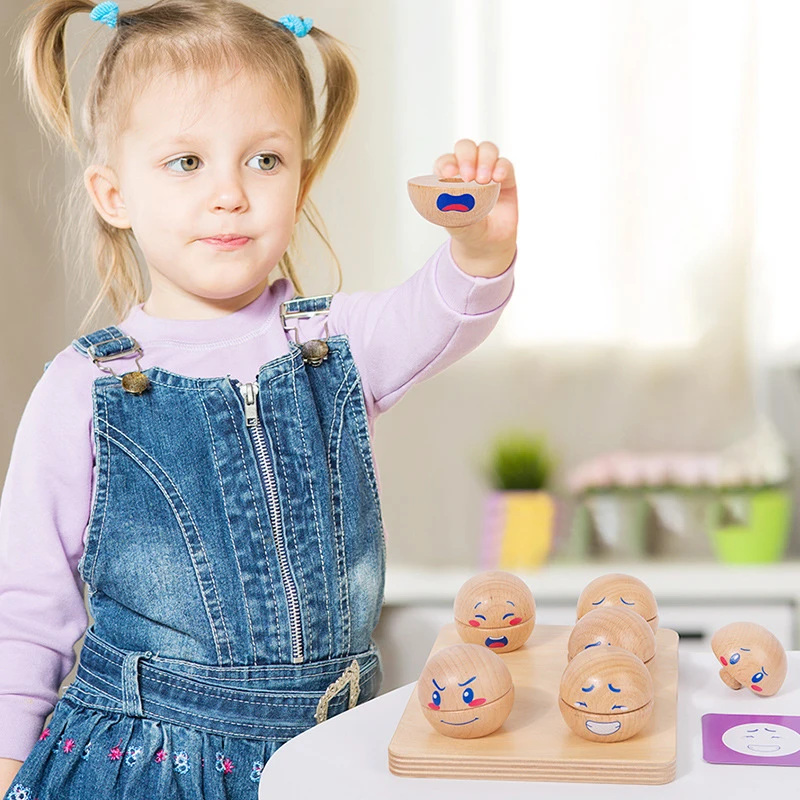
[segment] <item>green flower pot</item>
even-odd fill
[[[740,564],[779,562],[785,551],[789,534],[792,510],[791,495],[786,489],[774,488],[728,495],[726,496],[745,510],[745,522],[731,524],[730,513],[726,514],[726,503],[722,499],[711,505],[709,527],[712,544],[717,558],[722,562]]]

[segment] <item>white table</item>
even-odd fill
[[[713,654],[680,653],[679,664],[677,776],[670,784],[652,786],[609,784],[566,783],[399,778],[388,770],[388,745],[415,685],[409,684],[377,698],[305,732],[280,748],[265,766],[260,783],[259,800],[287,797],[333,800],[405,800],[413,795],[416,800],[482,800],[502,793],[503,800],[556,797],[560,800],[638,800],[643,797],[695,800],[708,797],[723,800],[767,800],[772,797],[797,797],[800,792],[800,767],[727,765],[710,764],[703,761],[701,719],[705,713],[800,715],[800,651],[789,652],[789,671],[784,685],[775,697],[759,698],[748,690],[732,691],[722,684]]]

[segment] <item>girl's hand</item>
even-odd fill
[[[498,147],[490,142],[483,142],[479,145],[468,139],[462,139],[455,144],[454,152],[441,155],[434,164],[434,174],[441,178],[451,178],[459,175],[463,180],[486,184],[493,180],[501,184],[501,190],[496,204],[490,214],[472,225],[459,228],[447,228],[452,237],[451,250],[453,258],[460,269],[473,276],[491,277],[501,274],[510,266],[516,252],[516,237],[518,217],[516,184],[513,165],[508,159],[499,157]]]

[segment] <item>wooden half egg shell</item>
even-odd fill
[[[494,182],[480,184],[475,181],[465,181],[460,178],[440,178],[434,175],[425,175],[408,180],[408,192],[415,209],[427,220],[435,224],[446,227],[464,227],[480,221],[493,209],[500,192],[500,183]]]
[[[425,665],[417,685],[417,695],[424,717],[436,732],[452,738],[478,738],[492,733],[505,722],[514,704],[514,688],[510,671],[499,656],[482,646],[464,643],[444,648],[433,655]]]
[[[636,577],[621,573],[611,573],[596,578],[585,587],[579,598],[577,606],[577,620],[589,612],[600,607],[619,606],[626,607],[642,616],[649,624],[654,633],[658,631],[658,607],[655,597],[649,587]]]
[[[641,660],[631,652],[617,647],[610,646],[581,651],[569,662],[561,678],[559,694],[559,708],[566,723],[572,731],[583,738],[594,742],[611,743],[627,739],[637,734],[646,724],[652,714],[654,699],[654,684],[650,672]]]
[[[781,687],[787,674],[788,662],[784,647],[772,632],[760,625],[750,622],[736,622],[723,627],[714,634],[711,641],[712,650],[722,666],[719,674],[724,683],[732,689],[737,690],[747,686],[753,693],[763,697],[775,694]]]
[[[454,604],[454,615],[457,631],[463,641],[486,647],[499,654],[513,651],[522,646],[530,636],[535,626],[536,610],[534,598],[527,584],[517,576],[503,571],[488,571],[474,576],[464,583],[456,596]]]
[[[572,629],[568,642],[568,660],[572,660],[578,653],[588,649],[612,646],[620,647],[633,653],[649,668],[656,652],[655,634],[646,619],[625,606],[611,606],[606,608],[596,608],[582,616]]]

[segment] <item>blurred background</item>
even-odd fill
[[[447,234],[417,216],[407,197],[407,178],[431,172],[434,159],[463,137],[494,140],[515,165],[519,184],[520,230],[515,294],[495,332],[475,353],[412,391],[377,424],[375,443],[388,541],[387,609],[378,633],[388,665],[386,688],[414,679],[462,581],[480,569],[502,567],[526,576],[545,622],[574,622],[574,604],[584,584],[602,572],[627,571],[647,581],[662,605],[662,624],[679,629],[684,646],[707,646],[708,633],[733,619],[750,618],[772,628],[788,647],[799,648],[800,544],[794,510],[800,484],[794,465],[800,454],[800,320],[795,308],[800,286],[800,114],[798,107],[800,4],[771,0],[312,0],[292,9],[260,0],[251,4],[275,18],[289,11],[307,16],[349,45],[361,79],[361,100],[348,136],[314,195],[344,270],[344,291],[379,290],[400,283],[420,267]],[[45,362],[69,344],[97,288],[74,283],[75,264],[56,234],[61,199],[80,174],[78,159],[48,148],[25,107],[11,64],[17,20],[28,1],[4,0],[0,12],[7,66],[1,75],[0,223],[6,255],[0,267],[0,371],[0,470],[5,474],[17,422]],[[110,32],[85,17],[70,20],[67,40],[74,108],[83,103],[83,90]],[[332,291],[331,269],[322,248],[307,235],[302,275],[308,295]],[[539,498],[531,509],[520,505],[525,489]],[[303,40],[304,52],[316,64],[313,41]],[[515,469],[524,476],[509,483],[498,477]],[[422,630],[419,653],[406,646]],[[374,203],[374,184],[381,185],[384,203]]]

